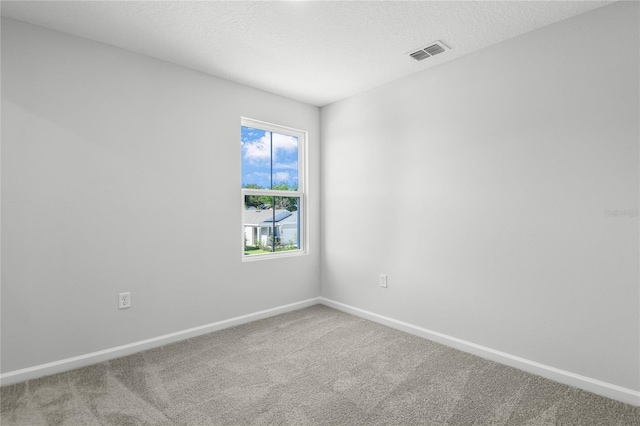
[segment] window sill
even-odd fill
[[[243,255],[242,262],[254,262],[259,261],[276,259],[294,257],[305,256],[309,253],[304,250],[295,250],[297,251],[280,252],[263,254],[247,255]]]

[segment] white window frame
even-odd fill
[[[269,259],[300,256],[308,254],[308,233],[307,184],[308,183],[307,168],[307,148],[308,132],[301,130],[249,118],[241,117],[241,126],[253,128],[270,132],[298,137],[298,191],[292,191],[242,188],[241,183],[241,217],[244,217],[245,201],[245,196],[251,195],[281,197],[299,197],[299,243],[300,249],[249,255],[244,255],[244,238],[245,232],[244,219],[241,226],[242,238],[238,239],[241,243],[241,254],[243,262],[249,262]]]

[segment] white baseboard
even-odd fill
[[[387,317],[322,297],[317,297],[302,301],[180,331],[100,351],[0,374],[0,385],[7,385],[79,368],[190,338],[314,305],[320,303],[325,305],[435,342],[537,375],[600,395],[640,407],[640,392],[563,370],[459,339],[451,336]]]
[[[326,298],[320,297],[319,303],[420,337],[493,361],[506,365],[593,393],[633,405],[640,406],[640,392],[563,370],[486,347],[414,325],[338,302]]]
[[[145,350],[228,328],[310,306],[320,303],[318,297],[298,302],[208,324],[132,343],[83,355],[0,374],[0,385],[7,385],[71,370],[136,353]]]

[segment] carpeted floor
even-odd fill
[[[510,425],[640,425],[640,408],[601,397],[498,364],[320,305],[311,307],[84,368],[1,388],[1,425],[122,425],[155,424],[205,425],[214,424],[349,424]]]

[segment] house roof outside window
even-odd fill
[[[274,210],[267,210],[245,209],[244,212],[244,220],[243,222],[245,226],[250,226],[271,225],[272,222],[274,222]],[[275,209],[275,223],[279,223],[293,215],[292,213],[285,209]]]

